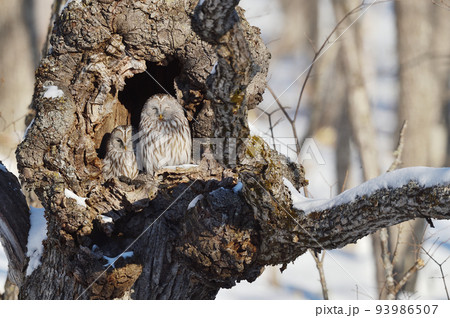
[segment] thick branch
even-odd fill
[[[20,185],[17,179],[12,173],[8,172],[0,161],[0,240],[5,249],[6,254],[9,262],[9,274],[10,278],[15,284],[20,286],[23,278],[23,272],[27,261],[26,256],[26,249],[30,225],[29,218],[29,210],[24,195],[22,194]]]
[[[388,188],[381,189],[367,196],[358,197],[354,201],[339,205],[317,212],[311,213],[303,220],[299,222],[305,233],[300,240],[305,244],[313,248],[326,249],[340,248],[382,228],[417,218],[427,218],[450,219],[450,190],[449,183],[430,187],[422,186],[415,181],[411,181],[406,185],[396,189]],[[359,187],[365,187],[364,183]]]
[[[294,260],[309,248],[321,250],[339,248],[353,242],[381,228],[419,217],[450,219],[449,203],[450,199],[450,169],[414,168],[395,171],[369,181],[328,201],[309,200],[303,197],[283,180],[284,175],[276,171],[273,162],[278,162],[279,157],[275,156],[266,144],[255,139],[246,150],[253,155],[240,160],[245,164],[239,174],[244,186],[243,192],[245,199],[253,208],[255,217],[261,227],[261,240],[259,262],[270,264],[286,263]],[[294,188],[299,189],[296,181]]]
[[[291,262],[310,248],[316,250],[340,248],[384,227],[419,217],[450,219],[450,212],[448,207],[450,202],[449,169],[423,168],[393,172],[372,180],[331,200],[298,203],[295,196],[290,194],[291,188],[285,185],[284,177],[294,182],[296,188],[305,184],[294,176],[297,169],[291,170],[282,158],[269,150],[266,145],[257,143],[255,138],[249,141],[249,151],[254,151],[253,155],[240,159],[252,165],[249,169],[244,165],[236,170],[238,178],[243,184],[242,193],[237,194],[231,189],[232,184],[223,183],[207,187],[197,187],[196,196],[201,195],[196,202],[194,209],[188,211],[179,222],[182,226],[180,237],[175,242],[178,251],[185,256],[189,265],[203,281],[209,281],[220,287],[231,287],[236,280],[246,279],[250,281],[254,280],[265,265]],[[397,179],[403,179],[396,184],[392,182]],[[430,184],[434,177],[436,181],[435,185]]]

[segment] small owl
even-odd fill
[[[133,148],[132,133],[132,127],[124,125],[115,128],[111,133],[111,135],[107,145],[106,155],[103,161],[104,164],[102,169],[105,180],[109,179],[113,177],[125,176],[133,180],[138,174],[136,159]]]
[[[187,118],[185,117],[183,108],[173,96],[164,94],[158,94],[149,98],[144,105],[142,110],[139,128],[139,141],[137,144],[138,163],[146,172],[152,174],[162,167],[170,165],[179,165],[189,163],[191,158],[191,134]]]

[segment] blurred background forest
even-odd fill
[[[243,0],[240,4],[246,11],[246,16],[250,23],[261,28],[262,37],[272,55],[267,89],[260,107],[249,112],[249,122],[253,134],[261,136],[274,148],[304,165],[310,184],[307,195],[316,198],[328,198],[387,171],[394,160],[400,128],[407,121],[403,136],[402,166],[448,166],[450,162],[450,0],[444,0]],[[365,238],[356,244],[318,256],[306,253],[281,274],[278,268],[268,268],[258,280],[251,284],[244,282],[232,289],[219,292],[218,299],[362,299],[385,299],[388,286],[386,277],[391,277],[398,288],[396,298],[419,299],[448,299],[445,275],[450,272],[450,262],[446,262],[450,254],[450,223],[443,221],[434,221],[435,228],[431,228],[423,221],[414,221],[391,228],[384,233]],[[17,174],[14,152],[33,116],[29,106],[33,94],[34,72],[39,63],[46,42],[50,20],[59,13],[52,9],[53,0],[0,0],[0,159],[10,172]],[[0,293],[3,293],[7,270],[7,261],[0,248]],[[64,0],[56,0],[60,5],[64,6]],[[389,273],[386,268],[389,264],[393,267]],[[399,284],[406,277],[404,286]]]

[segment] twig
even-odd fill
[[[1,112],[0,113],[0,118],[4,123],[5,126],[7,123],[7,122],[4,118]],[[6,129],[6,128],[7,127],[3,128]]]
[[[387,291],[387,300],[391,300],[395,299],[396,295],[396,286],[395,281],[393,275],[393,265],[391,260],[389,257],[390,255],[388,243],[388,236],[387,229],[386,228],[379,230],[379,235],[381,246],[381,255],[385,272],[385,283],[384,287]]]
[[[446,282],[444,272],[442,266],[449,258],[447,258],[442,262],[440,263],[436,260],[433,257],[429,252],[422,247],[421,247],[422,249],[434,263],[438,265],[439,268],[441,273],[441,277],[443,282],[446,294],[448,300],[450,300],[450,297]]]
[[[281,145],[285,146],[286,148],[287,149],[293,152],[296,152],[296,150],[294,149],[289,145],[285,143],[281,140],[280,139],[275,137],[274,136],[274,134],[272,135],[267,132],[265,132],[255,127],[252,128],[256,130],[263,135],[267,136],[270,138],[272,138],[273,136],[275,141]],[[274,128],[280,121],[281,123],[282,118],[279,119],[274,125]],[[264,112],[263,110],[260,111]],[[278,112],[278,109],[277,110]],[[269,130],[270,132],[270,129]]]
[[[298,158],[300,154],[301,148],[297,132],[295,125],[296,121],[296,114],[293,119],[292,119],[286,111],[287,107],[283,106],[274,92],[270,87],[271,86],[267,86],[267,87],[269,91],[272,95],[276,102],[279,108],[283,113],[286,118],[289,122],[290,123],[293,134],[295,140],[297,157]]]
[[[437,6],[443,8],[447,10],[450,10],[450,5],[445,3],[444,4],[444,0],[439,0],[439,3],[437,3],[437,0],[432,0],[432,3]]]
[[[395,287],[394,291],[393,291],[396,296],[399,292],[414,273],[421,269],[425,266],[424,262],[422,259],[418,258],[412,267],[404,274],[402,279],[399,281]]]
[[[392,258],[391,261],[394,266],[397,260],[398,254],[398,248],[400,243],[400,239],[403,227],[401,224],[398,226],[397,227],[397,233],[396,242]]]
[[[341,188],[341,193],[345,191],[345,189],[348,179],[349,171],[347,168],[345,176],[344,181]]]
[[[274,124],[272,121],[272,117],[275,113],[279,111],[281,109],[277,109],[269,113],[269,112],[258,107],[257,109],[263,112],[268,118],[269,123],[269,127],[270,135],[272,139],[274,150],[275,148],[275,142],[274,129],[282,120],[282,118],[278,119]]]
[[[403,152],[404,144],[404,134],[406,130],[407,126],[407,121],[405,120],[402,125],[400,132],[397,148],[394,152],[394,160],[391,165],[387,171],[388,172],[390,172],[397,169],[402,163],[401,158]]]
[[[400,288],[395,284],[394,275],[394,270],[393,261],[397,254],[397,249],[399,242],[399,235],[397,238],[397,243],[392,258],[390,258],[389,237],[388,229],[384,228],[379,231],[379,236],[381,248],[381,256],[385,273],[385,284],[381,290],[386,289],[387,291],[387,299],[394,300]],[[395,159],[388,170],[390,172],[396,169],[402,163],[401,158],[403,152],[404,144],[404,133],[407,127],[407,121],[404,122],[400,131],[398,144],[394,154]],[[408,271],[402,279],[402,286],[406,283],[405,278],[408,279],[413,273],[409,274],[407,278],[406,275],[410,272]]]
[[[321,286],[324,299],[325,300],[329,300],[328,290],[327,286],[324,272],[323,265],[325,254],[326,253],[322,253],[322,257],[320,259],[316,251],[310,250],[309,251],[314,259],[316,264],[317,269],[318,269]]]
[[[315,49],[315,52],[311,65],[310,65],[304,81],[301,88],[295,111],[294,118],[296,118],[299,110],[304,91],[309,78],[310,78],[311,73],[314,65],[317,60],[322,54],[322,52],[330,41],[330,39],[336,32],[343,22],[350,16],[363,8],[365,4],[362,1],[362,3],[350,11],[336,24],[334,28],[329,34],[321,46],[317,51]]]
[[[324,52],[324,50],[329,43],[331,38],[336,32],[343,22],[350,16],[360,10],[365,6],[364,2],[356,7],[345,14],[339,21],[328,35],[318,50],[313,49],[315,53],[311,63],[308,68],[308,70],[304,81],[302,85],[293,118],[291,118],[287,112],[285,107],[279,102],[279,99],[271,88],[267,86],[268,89],[274,98],[278,106],[282,111],[288,121],[291,125],[294,137],[296,141],[297,157],[299,156],[300,152],[300,145],[297,131],[295,126],[296,120],[300,107],[301,102],[305,88],[309,78],[311,77],[311,73],[314,65],[317,60],[321,57]]]

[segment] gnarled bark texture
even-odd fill
[[[230,287],[236,279],[234,272],[246,272],[249,260],[229,260],[232,272],[217,276],[215,285],[207,281],[185,264],[191,262],[181,251],[184,245],[178,246],[187,205],[199,193],[230,185],[238,179],[237,170],[225,170],[219,166],[206,165],[202,171],[186,176],[168,172],[154,179],[141,176],[145,180],[137,185],[125,184],[117,180],[105,181],[101,174],[101,159],[104,154],[105,135],[118,125],[130,123],[137,128],[143,103],[154,93],[169,93],[175,95],[187,111],[194,137],[225,137],[226,154],[235,154],[227,150],[234,144],[240,145],[248,135],[247,112],[261,101],[265,85],[269,55],[259,36],[259,30],[248,25],[235,2],[205,1],[201,7],[194,1],[72,1],[57,20],[52,34],[50,54],[42,60],[37,72],[33,106],[37,112],[35,120],[17,153],[23,185],[37,193],[45,208],[48,221],[48,234],[41,266],[25,281],[21,291],[21,298],[119,298],[134,285],[134,298],[212,298],[223,284]],[[132,243],[133,258],[121,259],[105,272],[105,257],[117,256]],[[86,207],[65,196],[66,189],[86,199]],[[45,94],[50,88],[63,91],[56,98]],[[223,28],[207,27],[213,20]],[[101,215],[111,216],[113,222],[105,222]],[[249,247],[254,237],[247,234]],[[228,142],[230,137],[236,138],[237,142]],[[230,240],[237,239],[230,233]],[[240,218],[249,218],[245,213]]]
[[[17,154],[23,185],[36,192],[46,210],[48,238],[45,242],[40,266],[19,283],[21,299],[107,299],[131,297],[137,299],[213,299],[220,288],[230,288],[239,280],[254,281],[267,264],[284,264],[294,260],[308,249],[336,248],[355,241],[379,228],[419,216],[450,218],[448,185],[426,189],[413,183],[399,189],[382,189],[368,197],[358,198],[353,202],[307,215],[293,207],[289,191],[284,184],[285,177],[298,189],[307,184],[303,169],[272,150],[260,138],[248,136],[247,111],[259,104],[265,85],[269,55],[258,34],[259,30],[248,25],[236,1],[206,0],[199,5],[194,1],[83,1],[72,1],[57,20],[52,38],[51,54],[43,59],[37,73],[33,105],[37,112],[35,120]],[[142,174],[133,182],[122,179],[104,180],[101,171],[105,135],[118,125],[128,123],[137,126],[143,103],[150,95],[166,91],[176,96],[188,113],[193,137],[225,138],[204,153],[197,166],[162,169],[153,176]],[[64,94],[48,95],[50,86],[56,86]],[[226,160],[213,158],[222,145]],[[67,195],[68,189],[78,196],[78,201]],[[110,258],[118,258],[111,266]]]

